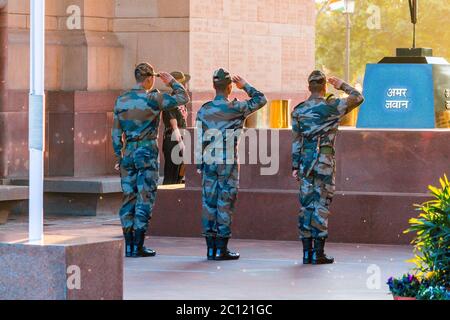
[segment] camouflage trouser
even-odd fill
[[[300,201],[301,207],[299,217],[299,226],[301,238],[328,238],[328,218],[330,213],[329,209],[335,192],[335,160],[333,155],[327,155],[321,154],[311,173],[308,177],[302,176],[300,188]]]
[[[231,238],[231,229],[232,217],[237,198],[239,183],[239,164],[220,164],[218,165],[204,165],[202,183],[203,191],[202,195],[203,199],[202,222],[204,236],[216,236],[220,238]]]
[[[158,149],[156,141],[147,141],[143,144],[131,143],[127,144],[120,164],[121,176],[121,183],[124,196],[123,205],[120,211],[120,216],[123,228],[147,231],[151,217],[156,197],[159,174]]]

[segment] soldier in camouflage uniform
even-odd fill
[[[334,259],[325,255],[324,250],[325,242],[328,237],[328,219],[330,212],[329,208],[335,192],[335,143],[339,125],[344,116],[362,104],[364,100],[362,94],[341,80],[332,77],[328,80],[331,85],[349,95],[347,99],[337,99],[332,96],[326,97],[327,77],[320,71],[314,71],[309,78],[309,88],[311,92],[310,98],[296,107],[292,113],[293,129],[293,176],[301,181],[300,192],[300,197],[301,208],[299,216],[299,227],[304,249],[304,264],[328,264],[333,263]]]
[[[114,110],[114,123],[112,133],[113,146],[117,161],[116,170],[120,170],[122,187],[124,195],[124,202],[119,214],[120,214],[126,245],[126,257],[145,257],[157,255],[155,251],[144,247],[144,242],[155,201],[159,176],[158,150],[157,139],[161,112],[189,103],[189,97],[183,86],[179,83],[168,73],[155,74],[152,66],[147,63],[142,63],[135,69],[135,76],[137,84],[133,89],[123,94],[117,99]],[[160,77],[162,81],[173,89],[174,95],[160,94],[157,90],[149,91],[153,88],[156,76]]]
[[[214,100],[205,104],[199,111],[197,117],[197,124],[201,137],[202,160],[198,170],[202,175],[203,195],[203,208],[202,215],[203,235],[205,236],[208,249],[207,254],[208,260],[239,260],[239,254],[229,251],[228,242],[231,235],[231,229],[232,217],[238,192],[239,180],[239,169],[237,153],[240,133],[248,116],[265,106],[267,101],[264,95],[248,84],[245,80],[238,76],[232,78],[229,72],[223,69],[218,69],[213,76],[213,82],[216,92],[216,96]],[[234,82],[238,89],[244,90],[251,98],[245,101],[229,100]]]

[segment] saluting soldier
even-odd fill
[[[324,250],[326,240],[328,236],[328,220],[330,212],[330,207],[335,191],[335,176],[336,172],[335,145],[339,125],[343,117],[362,104],[364,100],[362,94],[342,80],[332,77],[328,81],[332,85],[338,90],[341,90],[348,94],[348,98],[340,99],[330,96],[326,97],[327,90],[327,77],[320,71],[314,71],[309,78],[309,88],[311,95],[308,100],[302,103],[295,108],[292,115],[293,139],[292,149],[293,159],[293,177],[300,180],[300,201],[301,207],[299,217],[299,226],[304,252],[304,264],[329,264],[334,263],[334,258],[326,256]]]
[[[158,149],[157,140],[160,121],[162,111],[167,111],[189,103],[189,97],[184,87],[173,78],[170,74],[163,72],[156,74],[153,67],[147,63],[140,63],[135,70],[136,86],[119,97],[116,102],[114,110],[114,123],[112,133],[113,148],[117,159],[116,170],[120,170],[122,187],[124,195],[123,205],[120,211],[120,216],[126,243],[126,257],[147,257],[156,255],[155,251],[144,247],[145,236],[148,229],[155,201],[159,177]],[[151,91],[155,82],[155,77],[160,77],[163,82],[172,88],[173,94],[163,94],[155,90]]]
[[[240,257],[238,253],[231,252],[228,248],[228,243],[231,236],[231,228],[232,218],[238,193],[239,179],[238,149],[239,131],[243,129],[246,118],[266,105],[267,101],[264,94],[254,88],[239,76],[232,77],[228,71],[222,68],[214,72],[213,83],[216,94],[215,99],[202,106],[197,115],[197,125],[201,133],[202,161],[198,168],[202,174],[203,188],[202,198],[203,208],[202,215],[203,235],[205,236],[208,249],[207,254],[208,260],[236,260]],[[245,101],[231,100],[229,98],[234,84],[240,89],[245,91],[251,99]]]

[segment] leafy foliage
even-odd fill
[[[410,228],[404,233],[416,233],[416,237],[413,241],[415,248],[416,255],[413,261],[416,265],[419,272],[426,277],[430,284],[430,286],[434,285],[443,286],[449,289],[450,285],[450,184],[448,179],[445,175],[444,178],[440,179],[441,189],[431,186],[429,188],[435,199],[417,206],[420,213],[419,217],[410,220]]]

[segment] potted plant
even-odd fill
[[[417,205],[418,211],[420,211],[419,217],[410,220],[410,228],[404,233],[415,233],[416,235],[412,243],[415,248],[415,257],[412,261],[416,266],[416,270],[420,276],[427,278],[427,282],[429,286],[450,288],[450,184],[446,175],[440,180],[441,188],[429,187],[434,199],[421,205]]]
[[[387,283],[392,294],[395,300],[415,300],[418,294],[421,287],[420,280],[415,276],[410,274],[406,274],[401,278],[395,278],[391,277]]]
[[[417,209],[420,213],[418,217],[410,220],[410,228],[404,233],[415,233],[415,237],[412,242],[414,246],[415,257],[412,261],[416,266],[415,270],[416,276],[407,275],[400,279],[391,278],[388,282],[389,287],[396,300],[404,300],[404,297],[408,297],[413,300],[417,298],[423,300],[446,300],[450,299],[450,194],[450,184],[446,175],[440,180],[441,188],[430,186],[429,188],[434,199],[421,205],[416,205]]]

